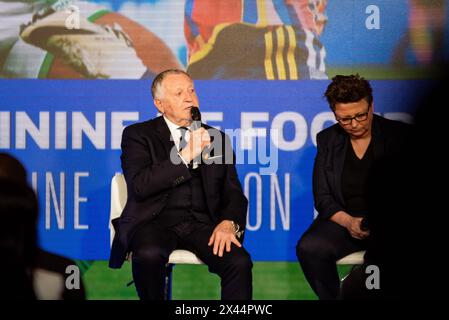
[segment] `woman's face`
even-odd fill
[[[367,100],[364,98],[356,102],[346,103],[337,103],[335,106],[335,110],[334,112],[336,120],[338,121],[340,125],[349,135],[353,139],[358,139],[366,137],[371,134],[371,127],[373,115],[373,104],[369,107]]]

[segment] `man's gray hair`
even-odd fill
[[[193,80],[190,75],[186,72],[182,70],[178,69],[168,69],[158,74],[154,79],[152,83],[151,90],[152,95],[153,99],[157,99],[160,98],[160,92],[162,83],[165,77],[172,74],[183,74]]]

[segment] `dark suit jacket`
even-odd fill
[[[313,175],[313,188],[315,207],[319,214],[317,218],[328,219],[338,211],[345,210],[345,205],[341,188],[342,174],[346,152],[350,142],[348,134],[341,128],[339,124],[336,124],[320,132],[317,136],[317,154],[315,159]],[[393,156],[400,151],[405,144],[406,140],[410,133],[410,126],[404,123],[397,121],[389,120],[374,114],[372,126],[372,131],[374,154],[375,161],[379,160],[384,157],[388,157]]]
[[[121,146],[122,150],[121,160],[128,191],[128,199],[121,217],[112,221],[116,232],[112,246],[109,264],[110,268],[120,268],[126,258],[130,240],[136,229],[155,218],[163,209],[166,204],[169,194],[180,184],[188,182],[192,177],[185,163],[174,164],[170,159],[170,152],[174,152],[176,158],[176,148],[171,140],[170,131],[162,116],[151,120],[126,127],[123,133]],[[232,220],[244,228],[246,223],[247,205],[247,200],[243,193],[234,164],[235,158],[229,138],[222,132],[205,125],[203,125],[214,139],[213,144],[214,148],[209,161],[215,161],[215,163],[199,165],[200,171],[206,198],[207,208],[212,219],[217,224],[223,220]]]

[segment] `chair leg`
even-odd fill
[[[167,300],[171,300],[172,298],[172,273],[174,264],[167,263],[166,268],[165,286],[164,291],[164,299]]]
[[[359,265],[352,265],[351,270],[345,275],[340,279],[340,288],[343,284],[343,283],[345,280],[351,273],[352,272],[359,267],[361,266]]]

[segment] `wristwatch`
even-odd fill
[[[239,224],[238,224],[231,220],[231,223],[234,229],[234,234],[235,232],[236,237],[240,238],[242,235],[244,231],[245,230],[240,230],[240,228]]]

